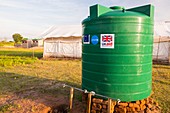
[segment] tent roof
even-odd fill
[[[40,36],[40,37],[46,39],[44,38],[55,37],[55,38],[62,37],[78,36],[82,36],[82,26],[80,25],[58,25],[53,26],[44,31]],[[170,36],[170,21],[169,23],[161,21],[159,22],[155,22],[154,25],[154,35],[155,37],[159,37],[162,36],[160,37]]]
[[[170,36],[170,23],[162,22],[155,22],[154,25],[154,35],[157,36],[162,36],[162,37],[166,36]]]
[[[49,28],[40,35],[42,38],[57,37],[55,38],[59,37],[63,37],[76,36],[81,36],[82,34],[82,29],[81,25],[64,25],[60,26],[53,26]]]

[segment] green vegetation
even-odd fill
[[[14,42],[6,42],[2,41],[1,43],[0,41],[0,47],[7,46],[14,46]]]
[[[22,56],[27,57],[33,57],[42,58],[43,52],[43,50],[41,49],[37,49],[31,48],[31,49],[17,48],[0,48],[0,55],[3,56],[1,55],[6,56],[19,56],[24,57]]]
[[[55,93],[53,92],[58,93],[54,91],[53,90],[58,90],[57,87],[54,87],[52,91],[49,87],[49,90],[47,87],[54,83],[62,82],[65,83],[79,87],[80,87],[81,81],[81,73],[80,69],[81,67],[81,63],[79,60],[75,60],[71,61],[72,60],[66,60],[68,61],[62,60],[57,59],[55,60],[50,60],[46,61],[42,60],[36,61],[35,63],[26,65],[9,67],[0,67],[0,81],[1,79],[0,86],[0,94],[4,93],[17,92],[24,91],[30,89],[36,89],[42,92]],[[62,92],[57,92],[60,93]]]
[[[170,111],[170,103],[169,105],[170,101],[170,66],[160,65],[154,65],[153,68],[153,77],[152,75],[153,81],[152,83],[153,87],[153,98],[158,101],[159,105],[162,107],[163,113],[169,113]]]
[[[21,42],[23,38],[19,33],[16,33],[12,35],[13,39],[15,42],[16,43],[20,43]]]
[[[28,40],[28,38],[24,38],[21,40],[25,40],[23,41]]]
[[[0,66],[6,67],[7,66],[15,66],[29,64],[34,63],[37,59],[42,57],[42,49],[36,50],[28,49],[16,48],[6,49],[8,48],[4,49],[6,48],[0,48]]]
[[[0,56],[0,66],[6,67],[7,66],[11,66],[22,65],[34,63],[37,59],[36,57],[34,58],[25,57],[13,56]]]
[[[66,97],[66,99],[69,94],[69,89],[64,89],[61,84],[64,83],[75,86],[80,88],[81,86],[81,60],[76,60],[52,59],[48,59],[44,60],[42,59],[36,60],[36,61],[30,64],[24,65],[14,65],[9,67],[5,67],[2,65],[0,65],[0,103],[1,105],[1,99],[5,95],[23,94],[22,97],[27,99],[36,100],[39,98],[43,98],[47,96],[48,95],[54,96],[55,98]],[[153,68],[153,77],[152,75],[153,81],[153,93],[152,97],[157,101],[162,108],[162,112],[165,113],[169,113],[170,111],[170,76],[170,66],[158,65],[154,65]],[[18,59],[24,60],[21,58],[32,58],[32,49],[0,49],[0,59],[6,57],[10,58],[8,57],[14,58],[14,54]],[[10,105],[6,104],[3,104],[0,108],[0,112],[9,111],[11,110],[11,103]],[[42,50],[35,50],[35,57],[40,58],[42,57]],[[74,99],[80,100],[81,96],[81,92],[76,92],[76,98]],[[25,106],[20,103],[21,109]],[[18,110],[20,109],[16,107],[17,111]]]

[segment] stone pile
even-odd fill
[[[148,98],[146,99],[137,101],[129,102],[123,102],[117,103],[116,101],[112,101],[111,108],[111,112],[114,113],[159,113],[161,112],[157,102],[155,102],[152,98]],[[91,113],[107,113],[108,105],[108,101],[106,100],[96,98],[92,98],[91,109]]]

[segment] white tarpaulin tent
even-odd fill
[[[155,35],[154,38],[153,53],[153,59],[156,60],[169,60],[170,58],[170,25],[169,27],[168,23],[164,22],[155,22],[154,35]]]
[[[81,26],[75,25],[72,25],[68,26],[54,26],[45,31],[41,36],[44,37],[44,48],[43,57],[66,57],[81,58],[82,51],[81,34],[82,36],[81,29],[82,29]]]
[[[81,32],[82,27],[79,25],[68,25],[66,26],[53,26],[51,27],[41,34],[41,38],[42,36],[44,39],[44,51],[43,56],[46,57],[70,57],[81,58],[81,40],[82,30]],[[168,26],[168,24],[164,22],[155,22],[154,29],[154,36],[153,55],[153,59],[166,60],[170,57],[170,26]]]
[[[170,54],[170,38],[166,37],[156,37],[154,41],[153,50],[153,59],[156,60],[169,60]]]

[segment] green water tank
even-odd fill
[[[146,98],[151,94],[152,86],[152,66],[153,32],[153,26],[154,8],[151,4],[147,5],[129,9],[119,6],[114,6],[109,8],[98,4],[90,7],[90,16],[83,20],[82,25],[83,29],[82,50],[82,89],[86,89],[89,91],[93,91],[99,94],[124,101],[126,102],[140,100]]]

